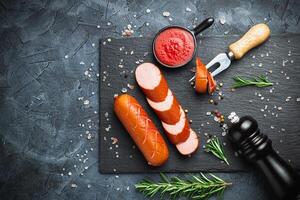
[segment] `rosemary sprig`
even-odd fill
[[[206,145],[205,146],[206,151],[209,152],[210,152],[217,157],[225,162],[226,162],[227,165],[229,165],[229,163],[225,155],[223,147],[220,142],[218,138],[215,136],[214,136],[209,139],[208,140]]]
[[[216,176],[210,173],[211,178],[210,179],[202,173],[198,176],[192,176],[192,178],[188,180],[182,179],[176,176],[169,179],[163,174],[161,172],[161,181],[157,182],[147,179],[142,180],[142,181],[135,185],[135,187],[138,191],[143,193],[146,197],[153,197],[158,194],[161,198],[167,194],[172,198],[182,197],[186,197],[199,200],[205,200],[209,198],[214,195],[222,195],[224,191],[228,186],[232,185],[232,183],[228,183]]]
[[[233,88],[243,87],[245,86],[254,85],[258,87],[266,87],[271,86],[274,84],[268,80],[267,80],[266,76],[262,75],[259,76],[255,77],[254,77],[250,79],[247,79],[240,76],[237,76],[233,77],[233,78],[235,82],[233,86]]]

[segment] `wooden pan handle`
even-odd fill
[[[245,33],[242,38],[241,38],[237,41],[233,43],[229,46],[229,50],[233,53],[235,59],[239,59],[243,57],[248,51],[266,41],[270,35],[270,31],[269,27],[265,24],[261,23],[262,24],[258,24],[249,29],[248,32]]]

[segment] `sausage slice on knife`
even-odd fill
[[[124,94],[119,96],[115,97],[114,104],[114,110],[117,116],[136,144],[148,162],[149,165],[155,166],[159,166],[163,164],[168,159],[169,153],[168,148],[163,138],[141,105],[137,101],[135,98],[127,94]]]

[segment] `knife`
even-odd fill
[[[211,72],[212,76],[216,76],[217,75],[221,72],[228,68],[233,60],[238,60],[242,58],[247,52],[263,43],[264,42],[268,39],[270,35],[270,31],[269,27],[265,24],[261,23],[256,25],[251,28],[237,41],[229,45],[228,52],[219,54],[209,62],[206,66],[207,69],[212,68],[216,69],[215,70]],[[193,81],[195,79],[195,75],[194,77],[189,81]]]

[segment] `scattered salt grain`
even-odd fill
[[[186,6],[186,11],[189,12],[193,11],[190,9],[192,8],[187,7]]]
[[[286,66],[284,65],[289,61],[287,60],[283,60],[282,62],[282,66]]]
[[[146,13],[150,13],[152,11],[150,9],[146,9]]]
[[[276,108],[280,111],[282,110],[282,107],[280,107]]]
[[[64,56],[66,59],[70,57],[67,55]]]
[[[111,22],[107,22],[107,26],[110,26],[111,24]]]
[[[87,136],[87,138],[89,141],[92,137],[93,136],[89,133]]]
[[[165,11],[161,14],[165,17],[169,17],[170,16],[170,12]]]
[[[224,25],[226,22],[226,20],[224,16],[221,16],[219,20],[220,24]]]
[[[85,105],[89,105],[90,101],[89,103],[89,100],[84,100],[83,104]]]
[[[122,88],[121,91],[123,93],[127,93],[127,88]]]
[[[72,172],[68,172],[68,175],[71,176],[72,174]]]
[[[100,28],[102,26],[98,25],[97,24],[97,28]]]
[[[78,187],[77,184],[72,183],[71,186],[73,188],[77,188]]]

